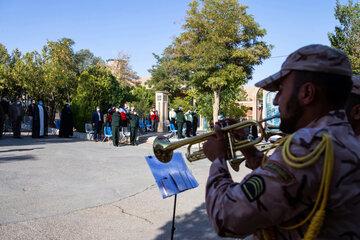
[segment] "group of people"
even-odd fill
[[[2,137],[3,131],[7,131],[11,128],[14,138],[21,138],[21,126],[24,122],[24,118],[27,117],[28,119],[28,123],[30,124],[33,138],[37,138],[47,136],[48,132],[48,115],[46,109],[43,105],[43,100],[40,99],[37,105],[35,100],[32,100],[25,110],[24,104],[20,98],[15,98],[10,101],[6,97],[2,97],[0,104],[0,137]]]
[[[138,129],[140,128],[139,123],[140,118],[134,108],[129,108],[122,106],[110,106],[105,117],[99,106],[97,106],[95,111],[92,112],[92,124],[94,132],[94,141],[97,142],[102,140],[102,131],[105,121],[107,126],[111,127],[111,131],[113,143],[114,146],[119,146],[119,136],[123,128],[130,127],[130,145],[137,145],[136,141]],[[175,110],[173,107],[169,112],[169,121],[178,131],[178,138],[182,138],[196,136],[196,134],[198,123],[198,116],[196,110],[192,111],[189,109],[184,113],[181,106]],[[159,120],[159,112],[153,107],[148,117],[151,122],[151,127],[150,131],[157,132]],[[184,124],[186,124],[186,129],[185,136],[182,134]]]
[[[269,91],[278,91],[273,103],[279,107],[280,117],[280,130],[286,135],[272,146],[274,150],[272,154],[260,152],[256,147],[248,147],[241,150],[246,159],[246,166],[252,170],[241,182],[234,182],[229,171],[227,163],[227,140],[218,124],[214,125],[216,136],[209,137],[203,149],[206,156],[212,162],[206,186],[206,208],[211,223],[218,234],[223,237],[254,239],[360,239],[360,127],[360,77],[353,74],[349,59],[343,52],[327,46],[315,44],[300,48],[288,56],[279,72],[259,82],[255,85]],[[238,130],[232,133],[237,139],[244,139],[244,131]]]
[[[15,98],[10,101],[8,101],[7,97],[2,97],[0,104],[0,138],[2,135],[4,130],[7,131],[11,129],[13,133],[13,138],[21,138],[22,123],[26,123],[28,126],[27,130],[31,130],[33,138],[40,138],[48,135],[48,127],[49,117],[43,100],[40,98],[37,104],[35,99],[31,100],[29,104],[26,106],[24,101],[19,98]],[[70,109],[69,104],[66,104],[60,114],[60,120],[59,137],[63,137],[67,138],[73,135],[73,129],[74,123],[72,113]]]
[[[136,140],[137,136],[137,131],[139,128],[139,116],[134,108],[128,109],[122,106],[110,106],[107,112],[107,124],[111,129],[112,138],[113,142],[113,146],[118,147],[119,143],[120,131],[125,127],[130,126],[130,145],[138,145]],[[95,111],[93,111],[92,116],[92,124],[94,131],[94,141],[97,142],[101,140],[101,136],[102,128],[104,124],[104,118],[103,114],[100,110],[100,106],[97,106]]]
[[[187,137],[196,136],[197,129],[198,123],[198,118],[197,111],[195,108],[192,112],[190,108],[184,113],[183,111],[183,107],[180,105],[177,109],[171,108],[170,112],[169,110],[169,115],[170,123],[174,125],[174,126],[177,131],[178,137],[179,139]],[[182,134],[184,123],[186,126],[185,136],[183,136],[183,132]]]

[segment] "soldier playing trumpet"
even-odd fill
[[[273,155],[267,156],[251,147],[241,150],[246,159],[246,166],[254,170],[239,183],[233,182],[225,160],[227,147],[224,135],[219,126],[215,126],[216,136],[210,136],[204,147],[204,153],[212,163],[206,187],[206,207],[211,224],[219,235],[225,237],[242,237],[251,236],[255,239],[346,239],[359,238],[360,198],[360,146],[348,121],[344,109],[345,103],[352,87],[352,72],[348,57],[342,52],[323,45],[310,45],[299,49],[287,57],[279,72],[257,83],[256,86],[271,91],[278,91],[273,104],[279,106],[281,123],[280,131],[290,134],[276,143]]]

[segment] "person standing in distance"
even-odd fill
[[[171,110],[169,112],[169,117],[170,123],[174,125],[175,128],[177,128],[176,125],[176,113],[174,109],[175,108],[171,108]]]
[[[9,105],[10,107],[7,97],[3,96],[1,101],[0,103],[2,106],[4,113],[4,118],[5,128],[3,130],[7,131],[7,124],[9,116]]]
[[[14,100],[14,104],[10,106],[9,111],[9,117],[11,121],[13,133],[13,137],[16,138],[20,138],[21,136],[21,123],[23,122],[25,113],[23,107],[22,107],[20,99],[16,98]]]
[[[129,116],[130,122],[130,144],[134,146],[137,145],[136,141],[137,135],[137,131],[139,127],[139,117],[136,112],[135,109],[132,109],[130,112]]]
[[[151,126],[151,130],[154,132],[156,132],[157,128],[156,130],[156,112],[155,107],[153,107],[151,113],[150,111]]]
[[[156,133],[158,129],[159,119],[159,113],[156,109],[155,114],[155,131]]]
[[[103,121],[103,115],[100,110],[100,106],[97,106],[95,111],[92,112],[92,124],[94,128],[94,141],[97,142],[99,140],[101,140],[101,135],[102,127],[104,122]]]
[[[59,137],[70,138],[68,137],[73,136],[73,128],[74,124],[72,112],[70,109],[70,107],[69,103],[66,103],[63,108],[60,115],[60,122]]]
[[[357,238],[360,234],[359,222],[360,216],[360,183],[359,179],[360,163],[360,143],[355,139],[353,130],[348,122],[344,108],[352,87],[352,71],[348,57],[341,51],[325,46],[316,44],[303,47],[289,55],[283,64],[279,72],[259,82],[255,85],[269,91],[278,91],[273,104],[279,106],[281,123],[280,130],[289,135],[276,144],[277,149],[268,157],[254,147],[243,148],[242,152],[246,159],[246,166],[253,170],[239,183],[233,182],[226,161],[227,146],[225,137],[218,125],[215,126],[216,136],[211,137],[204,145],[204,153],[212,162],[206,188],[206,207],[210,221],[219,235],[229,237],[245,237],[252,234],[257,239],[342,239]],[[236,136],[243,134],[237,130]]]
[[[47,111],[45,107],[42,99],[39,99],[38,104],[37,106],[35,103],[33,110],[34,110],[33,114],[32,133],[32,138],[38,138],[43,137],[48,135],[48,115]]]
[[[128,122],[127,113],[128,113],[125,107],[124,106],[120,106],[122,107],[119,107],[119,112],[121,116],[121,118],[120,125],[122,129],[126,128],[128,126]]]
[[[198,123],[198,117],[197,110],[195,109],[192,114],[193,121],[192,122],[192,136],[196,136],[196,134]]]
[[[191,137],[192,131],[192,122],[193,120],[191,110],[189,107],[186,113],[185,112],[186,128],[186,137]]]
[[[29,104],[27,108],[26,113],[31,119],[31,123],[32,121],[32,119],[34,114],[34,110],[36,103],[35,99],[34,98],[31,102],[31,104]]]
[[[179,108],[175,110],[176,114],[176,119],[178,134],[178,139],[184,138],[183,134],[182,136],[182,131],[185,120],[185,118],[184,114],[182,110],[183,109],[181,105],[179,105]]]
[[[121,121],[121,115],[119,111],[119,107],[116,107],[115,110],[116,111],[112,113],[112,120],[111,124],[112,134],[113,142],[113,146],[118,147],[119,145],[119,141]]]

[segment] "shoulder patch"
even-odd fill
[[[288,183],[294,180],[295,178],[293,174],[284,166],[277,162],[276,161],[268,160],[262,165],[262,169],[269,171],[277,176],[282,182],[287,183]]]
[[[259,198],[265,191],[265,182],[263,178],[261,176],[257,175],[253,175],[242,184],[241,187],[244,193],[250,202],[252,202]]]

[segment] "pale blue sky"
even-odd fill
[[[55,41],[64,37],[70,38],[75,41],[75,50],[88,49],[96,55],[105,60],[116,57],[120,50],[131,56],[130,64],[140,77],[149,76],[148,70],[156,62],[151,53],[161,54],[166,47],[172,43],[173,39],[182,32],[181,25],[185,23],[185,18],[189,0],[111,0],[104,1],[87,0],[0,0],[0,42],[6,46],[9,52],[17,47],[23,53],[41,49],[47,40]],[[327,33],[332,32],[338,23],[334,17],[335,0],[244,0],[239,3],[249,6],[247,12],[252,15],[262,28],[267,29],[267,34],[264,40],[273,45],[272,58],[265,61],[262,65],[255,68],[253,79],[247,85],[252,85],[256,82],[279,70],[282,63],[287,55],[298,48],[308,44],[317,43],[329,45]]]

